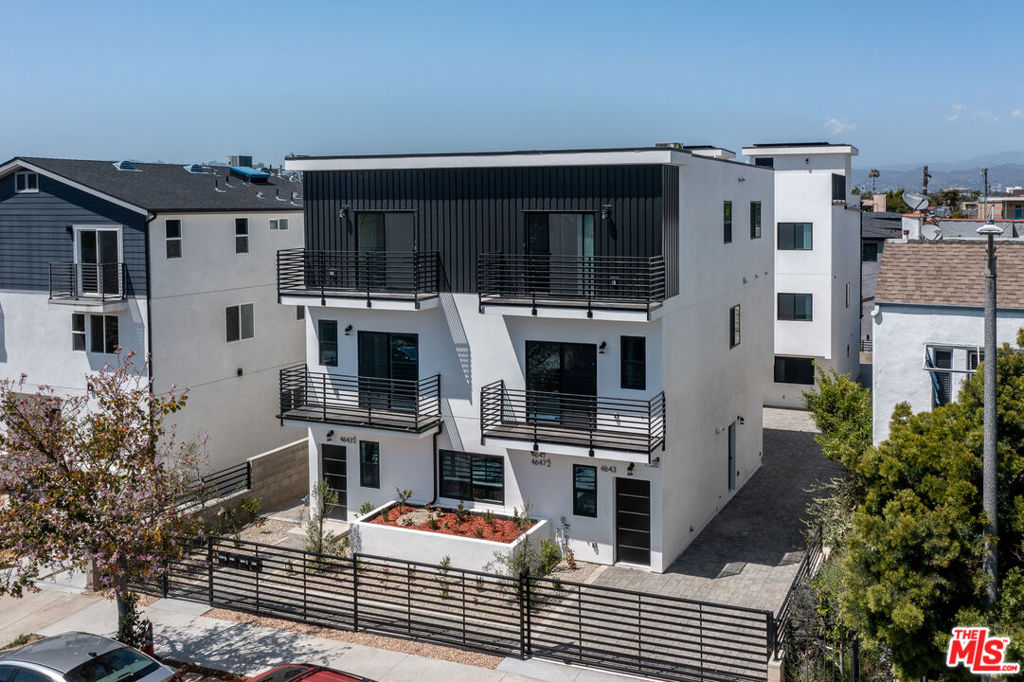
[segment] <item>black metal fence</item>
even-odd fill
[[[650,453],[665,444],[666,415],[664,393],[660,392],[648,400],[577,395],[507,388],[503,379],[481,387],[481,428],[484,436],[586,447],[645,453]]]
[[[523,575],[514,577],[365,555],[338,557],[220,537],[197,538],[158,582],[141,589],[167,597],[198,601],[214,606],[348,630],[367,631],[507,656],[536,657],[669,680],[765,680],[769,658],[774,649],[772,612]]]
[[[85,299],[101,301],[117,301],[125,298],[127,275],[127,269],[124,263],[86,263],[61,262],[49,264],[49,298],[53,300],[70,300]]]
[[[311,372],[304,364],[279,370],[280,418],[323,423],[370,427],[418,433],[433,427],[440,421],[440,375],[436,374],[419,380],[405,380]]]
[[[665,265],[663,256],[640,257],[526,255],[488,253],[478,256],[478,288],[480,304],[496,303],[534,305],[552,305],[573,303],[594,307],[632,307],[648,309],[661,303],[665,298]]]
[[[791,614],[797,590],[801,584],[811,577],[819,566],[823,558],[822,528],[819,526],[811,537],[811,541],[802,558],[794,578],[783,602],[775,616],[773,627],[773,651],[776,656],[780,654],[790,634],[790,626]]]
[[[440,254],[436,251],[422,252],[355,251],[316,251],[298,248],[277,251],[278,295],[306,295],[354,297],[366,297],[368,304],[376,296],[414,299],[438,295],[441,278]]]
[[[252,475],[250,462],[246,461],[237,465],[206,474],[193,482],[178,500],[178,506],[187,510],[201,505],[210,500],[226,497],[235,493],[252,489]]]

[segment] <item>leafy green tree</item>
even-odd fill
[[[906,204],[903,198],[904,190],[900,189],[901,190],[888,190],[885,192],[886,200],[886,210],[891,212],[910,213],[911,211],[910,207]]]

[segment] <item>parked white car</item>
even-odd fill
[[[0,653],[0,682],[165,682],[174,676],[176,671],[162,664],[146,654],[108,638],[85,633],[73,632],[47,638],[4,653]]]

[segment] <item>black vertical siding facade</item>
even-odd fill
[[[363,211],[413,211],[417,251],[439,251],[451,291],[470,293],[477,291],[476,256],[488,252],[523,253],[527,211],[574,211],[595,213],[595,255],[650,257],[663,254],[666,246],[674,244],[673,255],[666,255],[666,262],[678,263],[678,167],[653,165],[607,165],[603,166],[450,168],[352,171],[308,171],[304,173],[306,249],[334,251],[356,250],[354,214]],[[666,272],[671,294],[678,293],[678,277],[675,269]],[[602,205],[611,205],[611,219],[600,219]],[[339,218],[342,205],[351,209],[346,219]]]
[[[49,291],[49,263],[54,262],[71,262],[75,260],[73,235],[68,225],[122,225],[122,251],[127,273],[127,296],[144,296],[147,290],[145,262],[145,216],[39,174],[39,192],[15,193],[15,173],[0,179],[0,289]]]

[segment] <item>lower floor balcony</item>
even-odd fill
[[[403,432],[413,434],[424,434],[439,427],[441,419],[440,406],[440,374],[418,380],[410,380],[381,377],[342,375],[309,371],[305,364],[280,370],[280,419],[287,421],[338,425],[365,431]]]
[[[530,449],[554,453],[608,457],[647,463],[652,453],[659,448],[664,449],[666,422],[664,393],[660,392],[648,400],[606,397],[508,388],[503,379],[484,386],[481,390],[481,427],[483,440],[494,439],[515,442]]]

